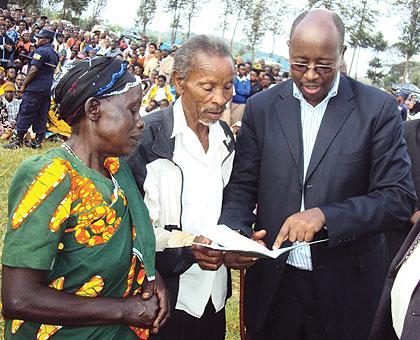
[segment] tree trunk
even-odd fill
[[[271,54],[271,58],[274,59],[273,56],[274,58],[274,53],[275,43],[276,37],[274,33],[273,32],[272,39],[272,47]]]
[[[408,72],[409,60],[410,59],[408,55],[406,56],[406,60],[404,64],[404,69],[402,81],[403,83],[407,83],[407,76]]]
[[[256,50],[256,42],[252,42],[251,47],[251,61],[254,61],[255,60]]]
[[[230,43],[230,47],[229,47],[231,52],[232,52],[233,44],[234,39],[239,22],[241,13],[242,13],[242,9],[240,9],[240,11],[238,13],[236,21],[233,32],[232,37]]]
[[[357,55],[355,67],[355,74],[354,79],[357,79],[358,77],[357,73],[358,71],[358,66],[360,55],[360,48],[359,46],[357,53]]]
[[[351,70],[352,68],[355,55],[355,51],[359,46],[357,41],[354,42],[355,44],[353,53],[349,70],[348,74],[350,75]],[[358,31],[358,35],[361,30],[363,26],[365,18],[365,16],[362,16],[362,17],[359,24]],[[365,0],[363,3],[363,9],[362,13],[365,13],[365,11],[367,3]]]
[[[176,20],[177,20],[177,13],[178,7],[176,6],[174,10],[173,21],[173,25],[171,35],[171,45],[173,45],[175,41],[176,33],[176,27],[178,24]]]
[[[348,71],[348,75],[352,74],[349,72],[351,72],[354,60],[356,51],[357,50],[357,46],[355,46],[354,48],[353,46],[353,51],[351,60],[350,65]]]
[[[190,35],[191,24],[192,18],[190,15],[188,18],[188,28],[187,35],[187,39],[189,39]]]
[[[178,13],[176,21],[176,25],[174,33],[174,40],[173,44],[175,43],[176,39],[177,33],[179,26],[181,12],[181,8],[179,8],[178,11]]]
[[[227,25],[227,19],[225,15],[223,22],[222,38],[223,39],[224,39]]]
[[[147,21],[143,22],[143,26],[142,35],[145,36],[146,32],[146,28],[147,22],[145,22]]]

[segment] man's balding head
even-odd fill
[[[341,63],[345,48],[343,44],[344,40],[344,27],[341,20],[337,15],[330,11],[322,9],[317,9],[303,13],[296,18],[291,29],[289,45],[289,59],[291,66],[291,71],[292,77],[296,85],[302,93],[304,98],[313,106],[317,105],[327,96],[335,81],[338,69]]]
[[[334,25],[339,38],[338,41],[340,47],[344,45],[345,31],[344,23],[339,16],[335,13],[331,11],[324,9],[315,9],[313,10],[309,10],[302,13],[295,19],[292,25],[289,38],[291,40],[294,33],[298,26],[302,23],[302,27],[305,24],[312,24],[316,21],[318,24],[322,23],[326,26],[332,23]]]

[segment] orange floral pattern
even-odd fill
[[[106,243],[113,235],[120,225],[122,217],[118,217],[115,210],[109,206],[95,186],[91,179],[81,176],[71,165],[67,160],[56,158],[50,164],[44,167],[36,177],[22,199],[19,203],[12,217],[12,229],[18,229],[26,217],[36,209],[44,201],[57,185],[61,183],[67,174],[70,176],[70,189],[68,193],[57,207],[52,216],[49,225],[49,229],[53,232],[58,231],[63,222],[67,220],[70,215],[78,215],[78,223],[74,228],[66,229],[65,233],[74,232],[76,241],[81,244],[84,244],[90,247]],[[110,157],[105,160],[104,166],[108,169],[111,174],[115,174],[120,167],[118,158]],[[122,199],[124,206],[127,206],[127,201],[123,192],[118,188],[118,196]],[[111,194],[111,201],[115,200],[114,194]]]

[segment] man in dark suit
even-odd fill
[[[401,287],[401,282],[397,281],[398,275],[404,275],[404,267],[411,261],[417,261],[414,265],[416,272],[411,275],[400,278],[400,280],[415,280],[419,275],[418,256],[420,241],[420,222],[417,223],[410,232],[390,266],[380,301],[374,320],[369,340],[411,340],[418,339],[420,334],[420,283],[409,282],[411,296],[404,307],[407,313],[399,315],[401,308],[395,308],[393,311],[392,304],[402,300],[402,295],[406,293]],[[399,318],[400,322],[396,322]],[[393,290],[396,290],[393,295]]]
[[[411,160],[412,168],[412,176],[418,198],[420,197],[420,120],[415,120],[404,122],[404,137],[407,143],[407,147],[409,155]],[[415,212],[412,216],[411,219],[412,224],[415,224],[420,217],[420,200],[418,199],[416,205]]]
[[[317,9],[301,14],[292,25],[289,46],[292,79],[253,96],[248,100],[239,135],[231,180],[224,193],[223,208],[220,222],[250,235],[253,223],[255,230],[266,229],[267,233],[264,240],[269,248],[289,245],[296,242],[328,238],[328,243],[302,247],[275,260],[261,260],[247,270],[245,286],[245,322],[252,339],[333,339],[367,339],[387,269],[386,248],[383,232],[395,228],[402,227],[412,214],[415,198],[406,146],[402,136],[402,123],[394,98],[386,93],[339,74],[338,70],[344,54],[344,26],[340,18],[330,11]],[[257,203],[257,215],[252,214]]]

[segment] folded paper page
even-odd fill
[[[240,253],[246,256],[261,258],[275,258],[289,251],[305,245],[309,245],[328,241],[328,239],[319,240],[307,243],[302,243],[288,247],[284,247],[276,250],[271,250],[260,244],[248,238],[241,235],[237,232],[224,225],[219,225],[212,228],[206,228],[206,230],[203,234],[203,236],[213,241],[210,245],[194,243],[195,244],[217,250],[232,251]]]

